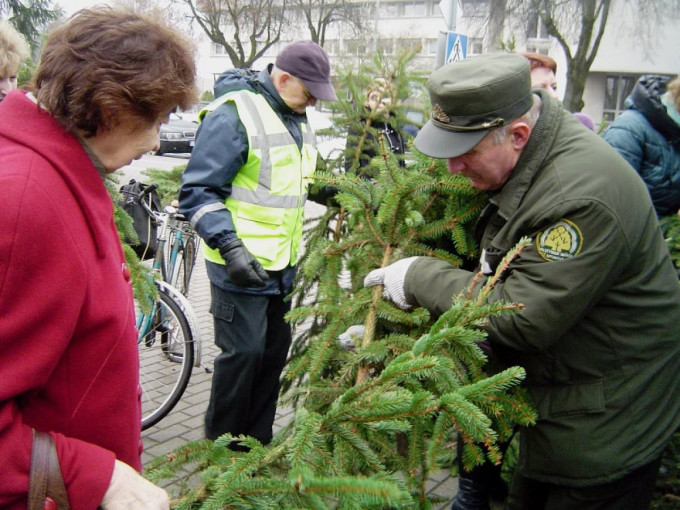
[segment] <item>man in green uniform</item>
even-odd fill
[[[647,509],[663,449],[680,424],[680,329],[680,288],[646,188],[632,168],[595,134],[587,130],[544,91],[530,89],[529,63],[518,54],[492,54],[452,64],[436,70],[427,81],[434,113],[415,140],[416,148],[429,156],[447,159],[450,172],[465,175],[476,188],[489,191],[490,200],[475,229],[481,246],[480,270],[491,276],[506,253],[525,235],[533,241],[509,266],[491,298],[525,304],[523,313],[491,318],[485,328],[495,358],[505,365],[522,365],[527,371],[526,385],[538,413],[537,425],[520,431],[520,457],[515,486],[521,509]],[[423,306],[437,316],[449,308],[455,297],[473,282],[475,274],[428,257],[412,257],[368,273],[364,285],[384,285],[384,295],[402,307]]]

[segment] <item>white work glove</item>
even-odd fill
[[[355,350],[357,342],[360,342],[363,337],[366,328],[362,325],[352,325],[344,332],[338,336],[338,342],[341,348],[348,351]]]
[[[418,257],[410,257],[398,261],[385,267],[371,271],[365,278],[363,283],[365,287],[370,287],[380,285],[384,285],[383,297],[390,300],[400,308],[404,310],[408,309],[412,306],[406,300],[404,290],[405,277],[410,266]]]
[[[145,479],[132,468],[132,467],[116,459],[111,481],[102,501],[101,508],[105,510],[169,510],[169,497],[166,491]]]

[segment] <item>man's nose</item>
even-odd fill
[[[461,172],[465,167],[464,162],[458,157],[457,157],[447,159],[447,165],[448,169],[451,174],[455,174]]]

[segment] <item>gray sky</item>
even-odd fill
[[[113,3],[105,0],[104,0],[55,0],[54,3],[59,5],[65,11],[65,15],[68,16],[83,8],[88,7],[99,4],[108,4]]]

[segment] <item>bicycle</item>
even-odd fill
[[[177,211],[176,200],[171,205],[165,208],[164,212],[169,214],[169,221],[168,226],[169,230],[168,239],[164,256],[167,281],[184,295],[188,297],[190,280],[197,256],[197,251],[200,245],[200,238],[184,215]]]
[[[135,299],[140,368],[140,385],[142,389],[142,431],[157,423],[171,411],[180,399],[188,384],[193,367],[201,367],[201,338],[194,311],[185,294],[170,284],[173,280],[181,283],[184,291],[188,292],[190,279],[195,261],[197,242],[186,219],[172,206],[166,207],[163,212],[153,210],[144,198],[156,189],[158,185],[152,184],[130,199],[138,201],[149,216],[150,220],[157,229],[157,244],[152,263],[152,270],[159,297],[151,299],[151,308],[145,311],[139,305],[139,300]],[[166,248],[171,234],[173,238],[170,248]],[[166,251],[170,254],[166,263]]]

